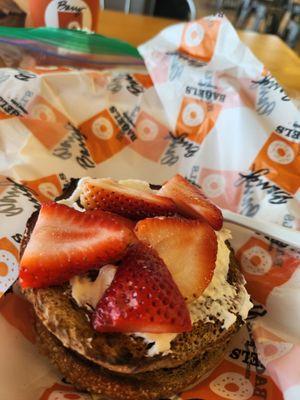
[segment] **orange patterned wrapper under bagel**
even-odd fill
[[[228,20],[220,14],[193,22],[171,26],[139,48],[146,66],[119,65],[115,68],[73,68],[71,60],[67,65],[40,65],[32,55],[23,59],[22,69],[1,68],[0,73],[0,154],[5,155],[0,161],[0,344],[1,359],[11,361],[0,365],[0,398],[19,400],[56,400],[69,399],[98,400],[97,396],[77,391],[37,352],[31,311],[13,283],[18,278],[18,250],[27,219],[40,205],[56,198],[71,179],[85,176],[141,179],[156,184],[162,184],[178,172],[201,187],[207,197],[218,206],[255,219],[277,224],[295,230],[300,230],[300,115],[296,105],[289,99],[275,79],[241,42]],[[300,282],[300,248],[293,248],[279,241],[230,225],[232,236],[231,243],[247,282],[246,287],[255,303],[247,322],[229,346],[223,361],[197,385],[175,396],[173,400],[295,400],[300,398],[299,336]],[[87,14],[78,15],[71,21],[68,9],[56,14],[56,23],[83,25]],[[58,48],[63,55],[74,56],[65,49]],[[87,62],[93,56],[86,53]]]

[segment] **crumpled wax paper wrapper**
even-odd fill
[[[272,76],[242,43],[225,17],[218,16],[169,27],[139,49],[148,68],[121,66],[109,70],[72,69],[72,65],[45,66],[31,56],[22,60],[22,69],[4,68],[0,70],[0,280],[0,291],[4,294],[0,302],[0,353],[0,399],[28,400],[91,399],[90,395],[76,392],[36,350],[31,308],[11,287],[18,275],[18,249],[26,220],[39,203],[55,198],[72,177],[84,176],[145,179],[157,184],[179,172],[202,187],[207,196],[219,206],[253,218],[266,220],[296,230],[300,228],[300,117],[295,106]],[[300,286],[299,249],[229,224],[233,234],[232,244],[239,260],[255,305],[246,324],[231,344],[224,360],[207,378],[194,388],[178,395],[177,399],[232,400],[266,399],[271,400],[298,400],[300,396]]]

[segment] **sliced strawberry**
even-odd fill
[[[132,187],[118,182],[112,179],[100,179],[88,180],[84,182],[82,188],[83,192],[80,198],[81,203],[85,209],[100,209],[116,213],[125,217],[133,219],[141,219],[148,217],[159,215],[173,215],[176,211],[176,207],[172,200],[155,194],[150,189],[146,190],[144,187],[140,188],[138,186]]]
[[[106,291],[100,300],[93,315],[92,321],[94,329],[100,332],[138,332],[161,333],[177,333],[186,331],[190,331],[192,327],[189,313],[183,298],[172,278],[170,273],[164,263],[153,249],[142,243],[138,243],[128,249],[129,250],[118,268],[112,284]]]
[[[94,268],[98,268],[105,264],[117,261],[124,255],[129,244],[135,241],[134,234],[119,217],[99,210],[87,212],[81,212],[57,203],[42,204],[37,221],[20,263],[20,282],[22,287],[40,288],[63,283],[75,275]]]
[[[96,215],[96,214],[98,211],[100,215],[103,215],[103,213],[107,216],[111,216],[111,218],[118,222],[122,225],[126,226],[129,229],[133,231],[135,227],[136,223],[136,221],[131,220],[115,213],[107,211],[105,211],[98,209],[94,209],[96,210],[89,210],[85,211],[88,215],[88,213],[92,213]]]
[[[211,281],[214,272],[217,252],[217,239],[214,230],[204,221],[172,217],[158,217],[142,220],[137,223],[135,231],[138,239],[151,245],[166,264],[174,280],[183,296],[189,301],[200,296]]]
[[[216,230],[221,230],[223,223],[223,218],[221,210],[218,208],[209,200],[206,197],[200,189],[186,180],[181,175],[177,174],[165,184],[162,187],[158,192],[158,194],[168,197],[173,200],[181,214],[188,217],[199,218],[203,218]]]

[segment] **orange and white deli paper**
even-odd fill
[[[202,187],[207,196],[220,207],[257,219],[263,219],[297,231],[300,227],[300,115],[295,105],[265,68],[242,43],[226,18],[215,16],[168,28],[140,48],[147,70],[143,67],[98,70],[36,65],[33,59],[23,61],[23,71],[5,67],[0,70],[0,289],[3,296],[0,302],[0,399],[17,400],[92,399],[90,395],[76,392],[37,351],[31,313],[27,303],[15,292],[6,292],[18,277],[18,248],[26,221],[38,204],[55,198],[72,177],[84,176],[143,179],[158,184],[179,172]],[[177,399],[228,400],[300,400],[300,251],[284,244],[231,225],[233,236],[232,243],[247,281],[247,285],[255,305],[246,324],[231,344],[224,360],[207,378],[194,388],[178,395]]]

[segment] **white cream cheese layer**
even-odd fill
[[[204,322],[210,322],[210,318],[213,317],[223,322],[223,328],[227,329],[235,322],[237,318],[235,314],[239,314],[244,320],[247,316],[249,311],[252,307],[249,295],[244,287],[245,282],[244,281],[239,285],[232,286],[226,281],[230,263],[230,251],[225,242],[227,240],[231,238],[231,232],[224,228],[220,231],[216,232],[218,243],[218,247],[216,265],[213,277],[210,283],[201,296],[197,299],[188,305],[192,320],[192,322],[196,322],[200,320]]]
[[[87,177],[83,177],[78,181],[76,189],[75,189],[70,197],[66,199],[64,199],[57,201],[57,203],[65,205],[69,207],[71,207],[79,211],[84,211],[84,209],[78,206],[77,202],[80,198],[80,196],[82,192],[82,186],[84,182],[91,179],[92,178]]]
[[[111,284],[114,278],[117,268],[116,266],[112,265],[105,265],[100,269],[97,277],[95,281],[91,281],[88,277],[84,276],[77,276],[73,277],[70,281],[71,289],[72,289],[71,294],[73,298],[80,307],[83,307],[95,309],[99,301],[103,295],[105,291]]]
[[[138,337],[142,337],[147,344],[153,343],[149,350],[148,348],[147,355],[148,357],[152,357],[158,354],[165,354],[163,355],[170,353],[171,344],[172,340],[176,338],[177,334],[178,333],[133,333],[131,334]]]
[[[249,295],[244,286],[244,281],[234,286],[227,282],[227,278],[230,262],[230,251],[225,242],[232,237],[229,230],[224,228],[220,231],[216,232],[218,245],[216,265],[213,277],[210,283],[200,297],[187,305],[189,310],[192,322],[195,323],[200,320],[213,323],[214,318],[222,322],[222,327],[228,329],[236,320],[238,314],[245,320],[252,305]],[[85,307],[88,305],[94,308],[113,279],[117,267],[109,265],[100,269],[97,279],[93,283],[84,277],[76,277],[72,279],[70,283],[72,287],[72,295],[78,304]],[[146,343],[153,343],[152,347],[148,350],[148,356],[151,357],[157,354],[168,354],[171,350],[171,342],[177,335],[176,333],[156,334],[133,332],[134,336],[142,337]],[[82,183],[92,178],[82,178],[78,183],[77,188],[69,199],[64,200],[59,202],[71,207],[78,206],[76,203],[80,196]],[[119,181],[129,187],[144,190],[151,190],[147,182],[135,180]]]

